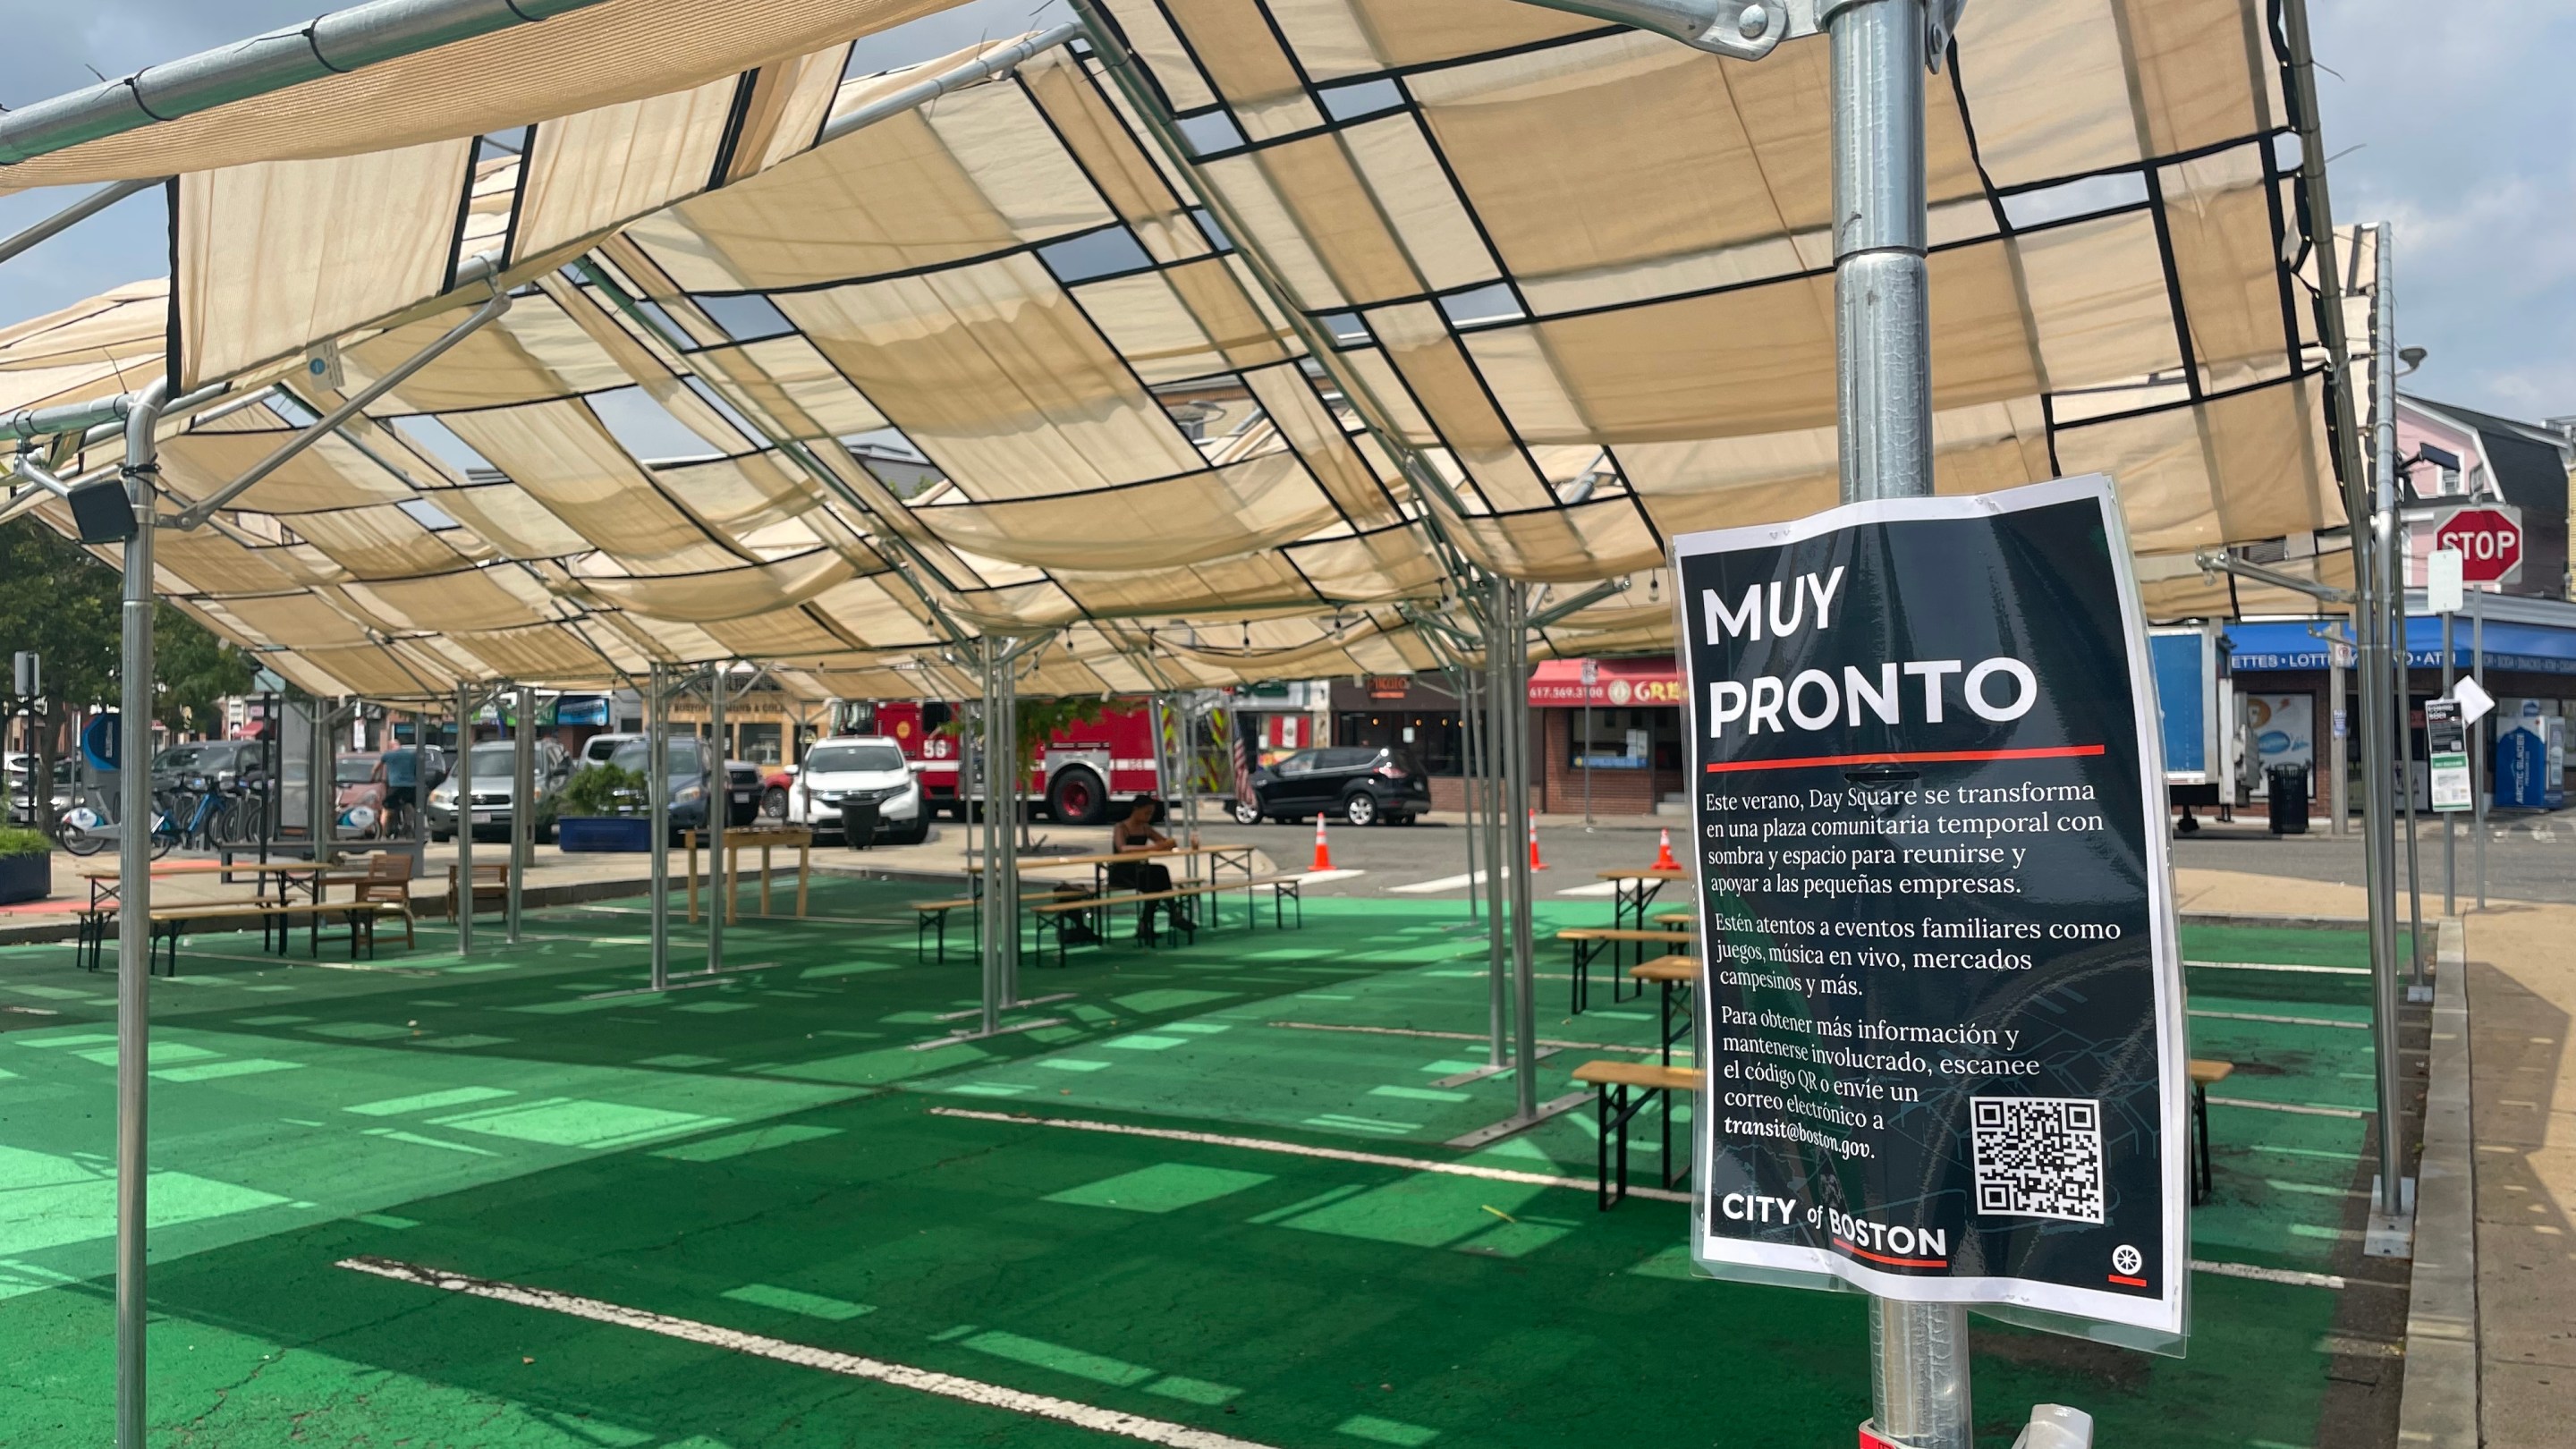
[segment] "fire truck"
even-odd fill
[[[1040,802],[1055,821],[1071,825],[1103,824],[1112,816],[1114,802],[1140,794],[1164,794],[1157,768],[1152,707],[1146,700],[1113,701],[1096,720],[1061,727],[1040,748],[1022,788],[1022,799]],[[852,730],[892,738],[908,759],[920,763],[919,778],[931,810],[966,818],[969,802],[981,798],[981,784],[964,778],[965,741],[947,727],[959,716],[957,707],[946,702],[901,700],[846,706]]]

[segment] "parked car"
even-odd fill
[[[787,797],[785,817],[790,823],[808,825],[821,834],[840,835],[843,829],[842,804],[853,795],[878,804],[878,837],[899,844],[919,844],[927,837],[931,815],[914,768],[895,739],[883,736],[839,736],[820,741],[808,750]]]
[[[471,822],[477,839],[492,835],[506,839],[511,830],[516,746],[507,739],[473,745],[467,763],[472,783]],[[552,740],[537,740],[535,744],[533,839],[552,839],[560,788],[574,769],[569,755]],[[458,777],[453,773],[430,793],[427,814],[432,840],[444,841],[454,837],[458,823]]]
[[[179,789],[190,776],[217,779],[230,775],[243,780],[258,779],[267,773],[275,757],[273,745],[263,740],[210,740],[169,745],[153,758],[151,769],[151,788],[157,793]]]
[[[592,735],[583,743],[577,766],[583,768],[610,762],[620,749],[630,742],[644,742],[648,737],[641,733],[627,733],[612,732]]]
[[[44,802],[38,802],[39,815],[30,819],[27,811],[28,775],[35,762],[35,756],[13,752],[8,754],[5,772],[6,816],[8,821],[21,825],[33,825],[57,819],[72,806],[74,791],[74,762],[68,759],[57,760],[53,763],[49,810]]]
[[[412,832],[414,812],[422,784],[433,790],[447,777],[445,751],[435,746],[340,755],[335,761],[336,808],[341,834],[353,838],[408,837]]]
[[[1329,747],[1299,751],[1251,774],[1256,800],[1235,802],[1235,818],[1249,825],[1265,817],[1281,820],[1309,819],[1319,814],[1336,815],[1356,826],[1384,822],[1408,824],[1430,808],[1429,778],[1408,750],[1397,747]]]
[[[709,800],[713,784],[708,770],[711,751],[700,738],[685,735],[669,739],[666,765],[671,830],[706,830],[709,820]],[[725,818],[730,829],[750,825],[759,816],[760,768],[745,762],[728,762],[723,793],[729,797]],[[625,735],[604,762],[642,776],[650,769],[650,739],[641,735]]]

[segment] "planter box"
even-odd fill
[[[565,853],[645,853],[651,850],[651,820],[647,817],[568,817],[561,817],[557,823],[559,849]]]
[[[51,893],[51,856],[50,852],[31,855],[0,857],[0,905],[47,899]]]

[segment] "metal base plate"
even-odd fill
[[[1516,1116],[1479,1128],[1449,1140],[1446,1145],[1459,1148],[1478,1148],[1517,1133],[1591,1101],[1594,1093],[1584,1089],[1538,1105],[1533,1115],[1525,1118]]]

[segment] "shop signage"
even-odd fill
[[[1615,708],[1678,707],[1682,701],[1682,687],[1675,663],[1666,657],[1649,659],[1559,660],[1541,662],[1532,670],[1528,701],[1533,707],[1576,708],[1591,706]]]
[[[2107,479],[2092,476],[1980,496],[1855,504],[1794,523],[1676,538],[1705,981],[1695,1257],[1719,1276],[1853,1286],[1894,1298],[1981,1304],[2043,1324],[2151,1343],[2183,1333],[2187,1283],[2185,1042],[2156,717],[2146,639],[2121,516]]]
[[[1409,676],[1368,676],[1366,680],[1367,693],[1372,700],[1399,701],[1407,697],[1411,683]]]

